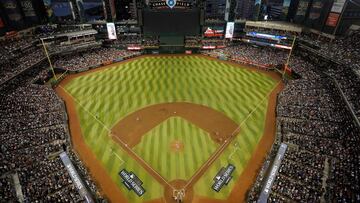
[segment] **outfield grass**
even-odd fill
[[[219,193],[213,192],[210,187],[212,183],[212,179],[221,166],[226,166],[229,161],[235,165],[237,169],[234,174],[234,179],[238,178],[251,156],[263,133],[267,102],[260,103],[265,96],[274,88],[277,82],[265,74],[240,68],[224,63],[196,56],[165,56],[161,57],[147,57],[121,64],[99,71],[87,74],[74,79],[65,86],[66,90],[78,101],[77,110],[79,115],[82,133],[88,146],[93,149],[94,153],[105,167],[112,178],[119,186],[130,202],[138,202],[162,197],[164,189],[143,169],[112,141],[104,127],[91,116],[87,111],[98,117],[106,127],[110,128],[127,115],[146,106],[156,104],[168,102],[190,102],[204,105],[224,113],[239,124],[246,119],[249,112],[258,106],[257,110],[244,122],[240,135],[236,139],[239,149],[231,145],[211,167],[195,186],[195,194],[205,196],[223,199],[229,194],[233,181]],[[117,174],[122,168],[135,172],[142,180],[147,191],[144,196],[140,198],[123,187]],[[167,170],[161,163],[154,163],[157,168],[170,179],[177,177],[189,177],[190,173],[183,174]],[[178,133],[178,130],[169,128],[165,122],[164,125],[150,133],[153,137],[164,136],[161,129],[167,129]],[[142,151],[140,146],[135,147],[136,153],[143,153],[146,160],[146,151],[154,150],[153,146],[144,143]],[[183,162],[188,163],[193,160],[185,158]],[[117,157],[110,149],[115,149]],[[151,140],[151,138],[144,137],[144,139]],[[160,155],[154,158],[161,159]],[[210,152],[214,146],[209,147]],[[232,154],[232,159],[227,158]],[[197,130],[191,130],[194,134]]]

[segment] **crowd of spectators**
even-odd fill
[[[353,34],[343,39],[336,40],[333,46],[335,50],[331,50],[322,48],[320,50],[321,53],[318,51],[309,50],[307,54],[310,55],[315,55],[318,57],[325,55],[329,56],[331,60],[333,59],[336,61],[323,68],[324,73],[325,72],[335,79],[340,88],[345,96],[356,116],[360,119],[360,104],[359,100],[360,96],[360,82],[359,78],[360,72],[360,58],[359,54],[360,50],[359,45],[360,35],[360,31],[354,31]],[[348,47],[345,49],[341,47]],[[352,41],[352,46],[350,41]],[[342,43],[339,42],[342,41]]]
[[[288,52],[281,50],[268,47],[260,47],[243,43],[227,47],[222,49],[208,50],[202,51],[202,53],[216,57],[226,56],[228,58],[235,61],[242,63],[259,64],[257,65],[267,67],[271,66],[275,66],[281,64],[285,64]]]
[[[277,145],[283,142],[289,145],[272,187],[268,202],[360,202],[360,189],[359,185],[360,177],[360,148],[358,144],[360,139],[360,130],[351,114],[350,110],[354,111],[357,117],[360,118],[360,78],[353,69],[358,68],[360,55],[359,50],[360,31],[356,31],[348,36],[332,41],[324,41],[322,37],[304,34],[299,38],[308,42],[317,51],[313,52],[301,53],[302,57],[293,55],[289,63],[292,70],[301,75],[301,79],[288,81],[286,86],[279,96],[276,110],[278,135]],[[248,196],[248,200],[252,202],[256,201],[266,179],[259,176]],[[315,59],[323,55],[336,61],[325,65]],[[270,157],[274,157],[278,147],[274,147]],[[267,51],[260,54],[267,59]],[[350,102],[350,109],[347,108],[346,101]],[[269,34],[281,34],[286,35],[288,34],[272,32]],[[305,57],[311,55],[312,59]],[[270,59],[277,57],[273,55]],[[266,161],[263,166],[268,165]],[[262,31],[266,33],[267,29]]]
[[[186,36],[185,39],[185,47],[201,47],[201,38],[197,36]]]
[[[252,27],[248,26],[243,30],[246,32],[255,32],[267,34],[282,36],[285,36],[290,37],[299,35],[299,33],[297,32],[288,31],[282,30],[272,29],[257,27]]]
[[[359,117],[359,95],[360,80],[347,65],[341,66],[327,67],[325,71],[305,58],[293,56],[290,61],[290,67],[301,76],[301,79],[288,81],[286,87],[278,97],[277,114],[277,124],[281,142],[287,143],[289,147],[282,162],[275,180],[271,188],[269,202],[317,202],[321,201],[354,202],[360,201],[360,190],[358,182],[360,181],[360,149],[358,145],[360,132],[347,108],[340,92],[336,87],[335,79]],[[216,57],[227,56],[232,59],[237,58],[248,60],[259,62],[263,64],[285,64],[287,53],[276,49],[243,45],[235,46],[205,52]],[[257,182],[249,194],[249,201],[256,201],[263,185]],[[333,78],[329,77],[326,73],[330,74]]]
[[[19,51],[33,45],[35,41],[33,38],[24,38],[26,37],[20,38],[21,37],[17,38],[14,38],[0,41],[0,48],[1,46],[0,53],[0,60],[2,61],[10,59],[18,55]]]
[[[327,72],[334,78],[335,78],[341,89],[348,101],[351,107],[354,111],[356,115],[359,119],[360,121],[360,82],[359,78],[360,76],[355,73],[354,70],[348,67],[339,65],[335,65],[328,69],[327,68]]]
[[[141,45],[142,43],[142,37],[139,35],[119,35],[117,40],[114,40],[113,43],[121,45],[128,45],[126,46],[133,45]]]
[[[0,86],[0,127],[0,175],[0,200],[6,202],[18,202],[22,197],[25,202],[80,202],[85,201],[80,195],[58,155],[62,151],[67,150],[75,166],[82,169],[78,171],[85,180],[87,187],[91,190],[95,197],[101,198],[101,197],[85,168],[78,159],[76,154],[71,151],[69,141],[69,136],[67,130],[67,120],[63,104],[51,87],[31,83],[36,79],[47,77],[48,71],[48,66],[44,62],[25,71],[12,80]],[[20,195],[18,198],[15,187],[20,187]],[[18,176],[19,186],[15,182],[13,176]]]
[[[142,41],[142,45],[145,47],[155,47],[159,46],[160,42],[158,37],[154,36],[146,36],[148,37],[144,37],[144,39]]]
[[[12,60],[5,61],[1,61],[0,64],[0,84],[2,84],[21,72],[34,65],[37,64],[43,60],[45,60],[45,55],[42,49],[37,47],[32,47],[28,49],[23,51],[16,56],[17,57],[10,59]]]
[[[6,175],[2,175],[2,177],[0,177],[0,199],[4,202],[10,202],[14,200],[16,200],[16,194],[15,187],[14,187],[12,182],[13,182],[12,176]]]
[[[271,189],[269,202],[332,202],[360,202],[360,154],[359,139],[360,132],[353,120],[337,87],[338,85],[357,116],[360,117],[360,80],[350,67],[358,65],[359,50],[359,31],[353,34],[330,45],[318,44],[323,53],[334,52],[329,55],[340,60],[344,65],[333,64],[325,70],[318,67],[318,64],[311,63],[305,57],[293,56],[290,61],[290,67],[301,76],[301,79],[286,81],[286,88],[279,94],[276,112],[279,141],[289,145]],[[6,45],[5,53],[17,59],[1,64],[0,75],[0,132],[0,174],[0,199],[9,202],[17,201],[12,176],[16,174],[19,179],[25,202],[74,202],[83,201],[69,175],[58,156],[60,152],[66,150],[93,195],[100,196],[96,187],[83,163],[69,147],[66,117],[63,104],[52,89],[46,86],[33,84],[34,81],[45,81],[49,76],[47,64],[35,65],[45,59],[43,51],[39,48],[34,46],[18,53],[11,54],[23,46],[15,41]],[[274,66],[285,63],[288,52],[283,50],[240,43],[220,49],[201,52],[216,57],[224,57],[240,63],[250,63],[265,66]],[[109,48],[99,48],[57,57],[54,66],[66,70],[79,70],[103,64],[121,58],[127,58],[141,53]],[[137,36],[128,36],[117,41],[122,44],[141,43],[151,45],[155,43],[156,39],[142,40]],[[256,201],[262,185],[257,183],[248,195],[249,201]],[[194,37],[185,40],[185,45],[193,45],[203,41]],[[2,85],[15,75],[18,77]],[[211,45],[218,42],[210,41]],[[36,67],[28,70],[32,66]]]
[[[132,57],[139,54],[139,52],[133,51],[121,50],[114,48],[100,48],[96,49],[93,49],[77,53],[59,57],[54,64],[55,67],[67,70],[71,70],[73,71],[85,69],[91,67],[102,65],[104,63],[108,63],[121,58],[127,58]]]
[[[336,60],[345,65],[360,70],[360,30],[356,30],[358,31],[353,31],[347,35],[343,37],[333,40],[311,33],[305,33],[300,36],[300,39],[304,40],[311,44],[315,44],[317,47],[317,52],[335,60]]]
[[[288,149],[282,162],[277,176],[271,188],[270,202],[340,202],[360,202],[360,189],[359,185],[360,177],[360,148],[358,144],[360,139],[360,132],[335,85],[335,81],[321,71],[317,65],[310,63],[305,59],[294,56],[289,64],[293,70],[301,75],[301,79],[288,81],[285,88],[278,97],[277,114],[277,124],[281,142],[288,144]],[[262,185],[256,184],[249,194],[249,201],[256,201]]]
[[[226,40],[222,39],[217,39],[206,38],[202,39],[200,43],[202,47],[203,46],[218,46],[216,47],[220,46],[223,47],[227,45],[228,44]]]

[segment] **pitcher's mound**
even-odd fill
[[[172,152],[181,152],[183,150],[184,146],[183,142],[178,140],[175,140],[170,143],[170,148]]]

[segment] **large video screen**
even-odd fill
[[[143,11],[143,25],[144,23],[143,30],[145,35],[196,35],[200,34],[200,22],[199,9],[183,10],[174,9],[158,10],[153,10],[149,9]]]

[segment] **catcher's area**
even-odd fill
[[[172,103],[160,104],[146,107],[129,115],[123,119],[116,125],[112,128],[113,139],[125,149],[135,159],[158,181],[166,188],[165,197],[168,203],[169,202],[177,200],[182,200],[186,202],[191,202],[192,198],[192,185],[199,179],[209,166],[222,152],[231,141],[233,137],[237,135],[240,129],[237,124],[225,115],[210,108],[201,105],[179,102],[181,103]],[[135,154],[131,149],[139,143],[143,135],[150,130],[170,117],[181,117],[189,121],[199,127],[208,132],[214,142],[215,141],[221,145],[218,149],[189,180],[173,180],[169,182],[163,178],[160,174]],[[172,146],[172,150],[176,150],[183,143],[175,142]]]
[[[268,106],[264,134],[250,160],[241,175],[237,180],[227,200],[221,200],[211,199],[204,197],[194,196],[193,186],[200,177],[204,174],[207,169],[219,156],[226,148],[230,144],[232,140],[241,130],[238,124],[224,114],[211,108],[201,105],[183,102],[168,103],[158,104],[146,107],[132,113],[121,120],[111,129],[110,137],[116,142],[154,178],[165,187],[163,198],[150,201],[153,202],[234,202],[244,201],[247,190],[253,182],[265,156],[270,149],[275,135],[275,118],[276,96],[283,87],[283,83],[278,83],[276,87],[272,90],[268,99]],[[213,141],[220,145],[211,156],[196,172],[190,179],[186,180],[179,179],[169,181],[165,179],[155,170],[131,149],[141,141],[142,136],[159,124],[172,117],[180,117],[192,123],[208,133]],[[91,149],[87,146],[82,136],[79,119],[76,110],[75,103],[71,96],[62,87],[72,78],[80,76],[85,73],[68,76],[55,91],[65,100],[68,113],[70,129],[72,137],[73,146],[88,167],[91,174],[98,184],[105,195],[113,202],[128,202],[122,192],[107,174],[101,163],[97,160]],[[175,153],[179,152],[183,149],[185,144],[180,140],[173,140],[169,145],[169,150]],[[279,76],[274,73],[264,72],[279,81]]]

